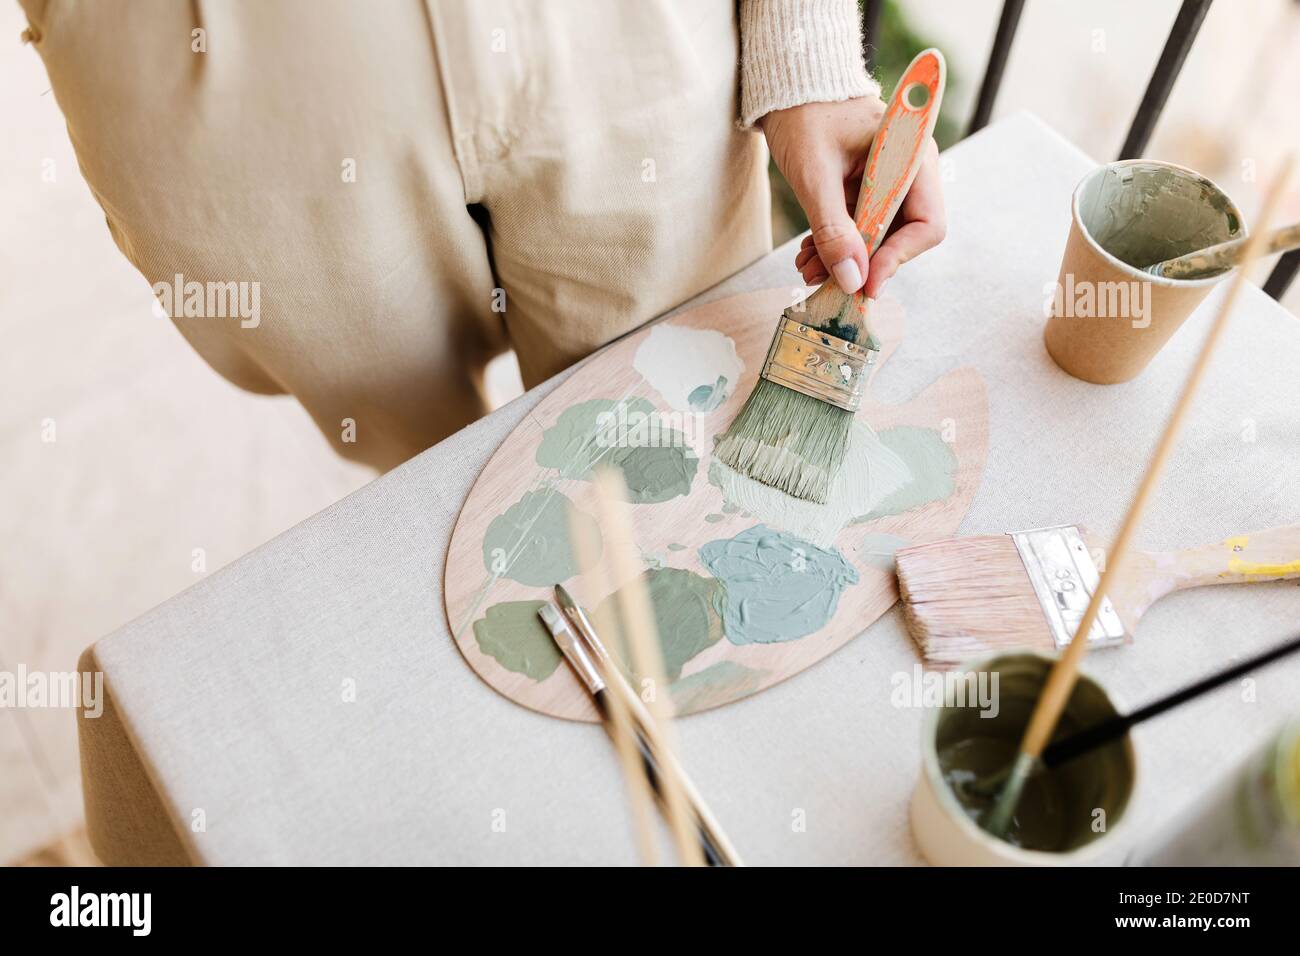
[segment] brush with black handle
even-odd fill
[[[716,448],[717,458],[738,472],[801,499],[826,503],[833,478],[843,464],[852,419],[861,401],[868,372],[880,348],[867,329],[867,299],[862,291],[848,296],[830,278],[807,299],[784,311],[756,387]],[[942,55],[932,48],[918,55],[900,78],[869,150],[854,218],[871,255],[879,248],[923,161],[940,108],[946,70]]]
[[[1212,674],[1148,704],[1128,714],[1118,714],[1099,723],[1056,740],[1045,747],[1034,767],[1034,772],[1050,770],[1120,739],[1133,727],[1199,697],[1255,670],[1300,651],[1300,637],[1296,637],[1216,673]],[[997,796],[1012,772],[1009,766],[994,774],[959,784],[971,798],[984,799]]]

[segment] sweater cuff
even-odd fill
[[[750,128],[767,113],[811,102],[836,102],[880,93],[880,85],[868,75],[864,62],[857,0],[740,0],[741,61],[741,128]]]

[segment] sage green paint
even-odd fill
[[[532,600],[499,603],[488,608],[484,617],[473,624],[473,631],[480,650],[491,657],[508,670],[525,675],[539,682],[549,677],[560,663],[561,655],[553,640],[538,616],[538,610],[545,602]]]
[[[972,821],[985,820],[998,796],[1003,773],[1016,758],[1031,715],[1036,706],[1053,660],[1036,654],[1008,654],[983,663],[977,672],[963,675],[965,701],[947,699],[938,719],[932,745],[943,781]],[[1121,738],[1050,769],[1038,768],[1028,777],[1005,841],[1030,850],[1066,852],[1102,837],[1094,827],[1097,809],[1104,811],[1106,828],[1113,828],[1121,819],[1133,790],[1135,768],[1128,740]],[[1101,687],[1086,675],[1079,676],[1052,739],[1060,739],[1116,716],[1116,710]],[[994,714],[970,703],[981,679],[998,705]]]
[[[1100,168],[1086,179],[1078,194],[1078,213],[1083,226],[1098,245],[1111,255],[1139,269],[1241,236],[1241,221],[1230,199],[1208,180],[1196,174],[1151,163],[1139,162]]]
[[[725,514],[715,513],[710,513],[705,515],[704,520],[709,523],[715,523],[725,520]]]
[[[820,630],[833,616],[842,592],[860,579],[857,570],[835,549],[823,549],[804,540],[759,524],[731,538],[708,542],[699,549],[702,564],[723,584],[714,600],[728,640],[735,645],[780,643],[795,640]]]
[[[879,440],[903,461],[911,475],[904,485],[885,497],[866,514],[855,517],[854,524],[890,515],[897,515],[932,502],[945,500],[954,493],[957,458],[952,448],[938,430],[913,426],[900,426],[879,431]]]
[[[670,568],[655,568],[640,575],[652,605],[655,625],[663,657],[665,675],[670,682],[678,679],[685,664],[705,649],[717,643],[722,638],[722,625],[714,607],[718,582],[686,570]],[[618,602],[624,600],[626,586],[600,602],[593,612],[593,623],[598,633],[613,645],[621,661],[628,662],[631,658],[624,640]]]
[[[905,546],[910,542],[900,536],[883,533],[867,534],[856,549],[856,553],[873,566],[892,572],[896,570],[895,554],[898,549]]]
[[[699,462],[685,435],[670,426],[672,419],[659,412],[651,402],[639,397],[621,400],[595,399],[573,405],[561,413],[555,425],[545,431],[536,454],[536,461],[541,466],[558,470],[563,479],[590,480],[594,466],[605,465],[621,469],[632,503],[659,503],[689,493]],[[625,431],[619,422],[627,423]]]
[[[769,672],[744,666],[732,661],[719,661],[700,671],[682,678],[673,683],[670,688],[676,710],[680,714],[692,713],[729,702],[757,691],[762,685]]]
[[[579,566],[578,554],[599,558],[601,550],[601,537],[598,525],[592,517],[574,507],[571,501],[556,489],[546,488],[528,493],[489,524],[482,543],[486,570],[523,584],[544,587],[560,583],[587,568]],[[572,536],[574,526],[583,537],[584,549],[574,549]]]

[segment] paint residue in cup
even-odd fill
[[[702,563],[724,585],[714,598],[728,640],[735,645],[779,643],[799,639],[824,627],[834,615],[842,591],[859,580],[858,572],[837,550],[821,548],[805,540],[760,524],[730,538],[705,543],[699,550]]]
[[[1227,197],[1212,182],[1195,174],[1156,164],[1133,163],[1107,167],[1094,174],[1079,196],[1079,217],[1093,240],[1109,254],[1127,264],[1139,269],[1241,236],[1241,222]]]
[[[1025,730],[1045,683],[1053,659],[1041,655],[1022,653],[1000,656],[963,675],[966,682],[953,685],[952,694],[964,693],[964,702],[950,698],[939,713],[933,743],[940,779],[964,813],[977,824],[987,818],[1005,783],[1007,771],[1017,757]],[[1024,849],[1067,853],[1097,839],[1117,825],[1126,809],[1133,783],[1132,752],[1126,741],[1115,741],[1047,770],[1039,768],[1028,778],[1005,841]],[[1099,685],[1085,675],[1081,675],[1057,724],[1053,739],[1060,739],[1115,716],[1115,708]],[[995,675],[996,714],[972,705],[971,690],[984,675]]]

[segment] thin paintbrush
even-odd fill
[[[599,668],[560,610],[548,601],[537,612],[576,675],[589,692],[607,730],[614,736],[613,714],[616,704]],[[635,720],[631,732],[643,770],[653,792],[662,805],[665,800],[663,779],[664,775],[655,756],[653,747]],[[724,855],[708,831],[695,821],[702,856],[709,866],[725,866]]]
[[[1178,279],[1197,279],[1215,275],[1242,262],[1249,236],[1231,240],[1148,266],[1143,270],[1155,276]],[[1279,252],[1300,248],[1300,223],[1294,223],[1288,226],[1279,228],[1266,238],[1265,244],[1255,252],[1257,257],[1264,257]]]
[[[1132,727],[1219,687],[1247,673],[1300,650],[1300,636],[1203,679],[1148,704],[1127,715],[1118,715],[1053,743],[1044,749],[1041,759],[1044,766],[1050,768],[1064,763],[1121,737]]]
[[[1245,271],[1239,271],[1232,279],[1213,322],[1126,515],[1108,558],[1108,564],[1069,645],[1051,669],[1045,686],[1031,717],[1007,783],[985,822],[986,830],[999,838],[1005,834],[1034,763],[1050,739],[1075,685],[1080,661],[1089,644],[1089,636],[1107,594],[1115,582],[1122,580],[1130,543],[1145,506],[1157,483],[1178,436],[1194,396],[1226,327],[1234,302],[1245,280]],[[1269,192],[1260,214],[1260,232],[1252,236],[1243,257],[1251,259],[1263,241],[1264,231],[1293,165],[1289,158]]]
[[[556,585],[555,590],[557,601],[576,632],[600,665],[611,692],[619,695],[630,714],[633,721],[647,739],[665,773],[672,774],[689,801],[692,811],[702,830],[708,833],[711,844],[717,847],[726,866],[742,866],[741,858],[689,777],[674,756],[661,742],[652,717],[624,679],[618,665],[595,630],[587,614],[562,585]]]
[[[784,311],[756,387],[715,448],[718,459],[738,472],[802,499],[826,503],[834,476],[842,466],[854,413],[860,404],[867,373],[879,349],[867,327],[865,294],[845,295],[830,278],[806,300]],[[871,256],[879,247],[923,160],[940,107],[946,70],[943,56],[933,48],[917,55],[899,81],[869,151],[854,217]]]
[[[655,733],[656,752],[669,755],[675,752],[671,709],[660,641],[649,595],[642,575],[643,565],[632,557],[637,552],[634,546],[632,524],[627,504],[628,494],[622,470],[601,465],[593,474],[599,522],[604,540],[604,555],[614,579],[623,583],[614,594],[613,599],[624,647],[629,654],[633,671],[649,684],[650,693],[645,698],[650,719],[642,725]],[[697,866],[704,862],[692,840],[688,803],[675,773],[662,778],[662,799],[665,815],[677,847],[679,858],[684,865]],[[606,678],[609,682],[622,686],[620,674]]]
[[[1117,715],[1052,743],[1044,749],[1036,768],[1051,769],[1119,739],[1134,726],[1205,694],[1237,678],[1300,650],[1300,636],[1193,683],[1154,701],[1127,715]],[[1003,785],[1010,773],[1008,766],[995,774],[964,785],[982,797],[992,796]]]

